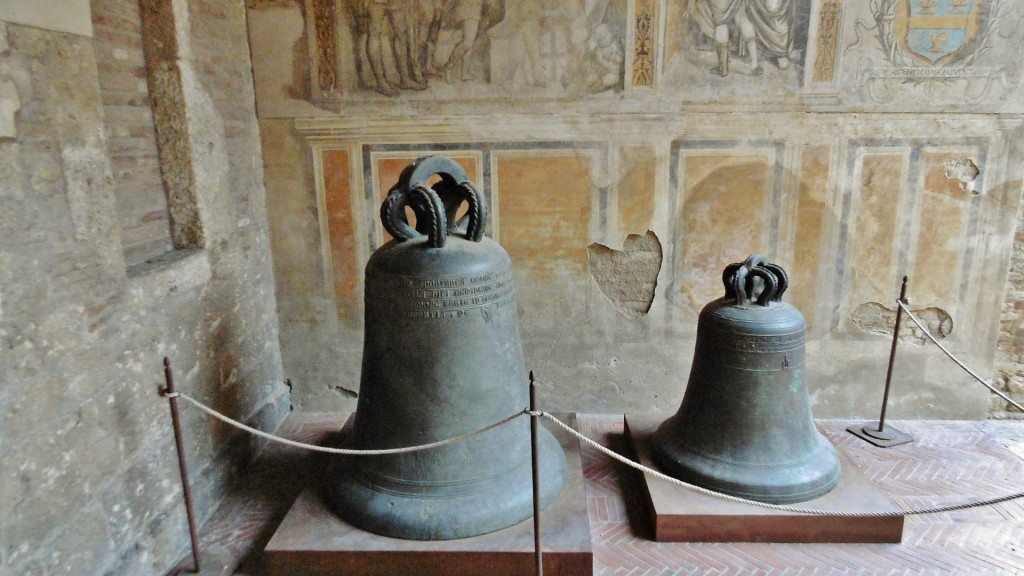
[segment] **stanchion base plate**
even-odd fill
[[[264,550],[262,574],[266,576],[360,576],[402,574],[430,576],[496,576],[533,574],[535,561],[532,517],[500,531],[469,538],[439,541],[419,541],[395,539],[366,532],[349,524],[328,509],[315,489],[307,488],[300,495]],[[544,574],[554,576],[593,575],[593,556],[590,536],[588,508],[578,440],[556,426],[546,426],[559,441],[565,451],[568,467],[568,478],[559,496],[542,514]],[[560,414],[560,419],[576,427],[575,420]]]
[[[884,426],[880,431],[876,423],[868,423],[868,424],[849,426],[846,431],[876,446],[886,448],[912,442],[913,438],[909,435],[890,426]]]

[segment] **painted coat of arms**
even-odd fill
[[[995,48],[998,53],[1024,45],[1018,26],[1024,19],[1021,0],[870,0],[871,23],[858,19],[854,26],[856,38],[843,53],[859,50],[866,31],[877,39],[884,62],[878,62],[874,56],[861,51],[858,79],[872,100],[881,103],[889,101],[908,86],[921,87],[930,98],[939,93],[951,95],[954,83],[962,86],[962,100],[971,105],[980,103],[994,93],[1004,97],[1014,89],[1006,65],[985,55]]]
[[[893,17],[893,34],[903,52],[919,63],[928,66],[940,66],[957,60],[967,52],[972,43],[978,36],[983,15],[981,3],[977,0],[897,0]]]

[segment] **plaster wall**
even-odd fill
[[[171,250],[136,263],[127,262],[121,227],[129,224],[117,207],[113,158],[126,152],[111,141],[131,144],[129,123],[109,115],[131,114],[135,106],[111,104],[111,85],[101,86],[101,68],[134,61],[140,74],[120,96],[139,91],[148,99],[137,2],[96,2],[91,15],[112,41],[98,48],[96,39],[14,23],[0,23],[0,79],[1,109],[9,111],[0,143],[0,459],[0,574],[164,574],[186,553],[188,540],[167,402],[159,397],[164,355],[172,359],[179,389],[224,412],[263,429],[274,429],[289,409],[281,364],[258,137],[245,38],[245,14],[239,4],[214,0],[176,3],[180,28],[162,29],[165,41],[182,32],[196,41],[178,64],[194,72],[181,90],[190,110],[181,127],[201,153],[188,164],[198,183],[198,219],[207,240],[202,246]],[[181,408],[194,495],[201,520],[209,515],[255,447],[249,439],[185,406]],[[152,126],[136,134],[138,149],[155,150]]]
[[[0,21],[8,22],[32,26],[50,30],[66,32],[91,37],[93,32],[89,0],[9,0],[0,5]]]
[[[906,0],[870,3],[818,0],[748,3],[775,12],[748,38],[740,20],[725,23],[726,43],[706,20],[711,3],[649,0],[480,3],[480,17],[460,12],[436,19],[422,3],[388,12],[388,22],[360,12],[355,2],[249,2],[249,30],[263,143],[285,367],[296,406],[306,410],[350,409],[358,391],[363,263],[386,240],[375,213],[404,163],[427,153],[454,156],[484,191],[493,207],[488,230],[512,255],[527,364],[543,381],[542,403],[549,409],[616,412],[675,409],[685,388],[700,307],[721,294],[719,275],[725,265],[759,251],[791,272],[789,299],[809,321],[807,380],[817,417],[877,417],[900,279],[909,275],[911,305],[951,350],[982,374],[994,374],[997,342],[1009,327],[1002,313],[1021,192],[1021,32],[1013,27],[1021,7],[1004,0],[945,3],[933,14]],[[889,413],[892,417],[971,418],[1009,414],[916,331],[904,328]],[[476,41],[466,56],[458,57],[467,22],[476,21]],[[407,60],[387,46],[414,46]]]

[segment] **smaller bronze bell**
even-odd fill
[[[740,263],[730,264],[723,273],[725,296],[706,305],[700,313],[695,351],[689,381],[678,413],[661,424],[653,438],[652,451],[657,464],[669,475],[709,489],[749,499],[778,504],[806,501],[829,492],[839,481],[840,466],[836,450],[815,427],[805,382],[804,346],[806,334],[806,321],[796,308],[780,300],[789,283],[786,271],[757,254]]]

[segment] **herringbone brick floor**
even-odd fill
[[[1024,574],[1024,500],[941,514],[907,517],[902,544],[657,543],[651,540],[646,525],[644,504],[637,475],[586,445],[582,449],[596,576],[743,575],[823,576],[827,575]],[[913,443],[889,449],[875,448],[845,432],[847,421],[819,421],[822,431],[903,509],[940,506],[1024,491],[1024,421],[899,421],[892,424],[915,437]],[[319,479],[322,461],[293,448],[269,445],[248,475],[237,496],[227,500],[201,530],[205,574],[259,573],[259,554],[301,488]],[[305,442],[320,442],[340,428],[346,414],[293,414],[278,433]],[[579,415],[579,431],[622,454],[628,454],[621,415]]]
[[[661,576],[682,574],[767,575],[1024,574],[1024,499],[982,508],[907,518],[902,544],[867,544],[655,543],[649,537],[638,477],[589,446],[583,449],[595,562],[595,576]],[[935,507],[1024,491],[1024,422],[980,422],[906,421],[892,423],[915,438],[913,443],[889,449],[875,448],[844,431],[849,422],[821,421],[822,431],[904,509]],[[628,454],[621,416],[588,415],[579,417],[581,432],[623,454]]]

